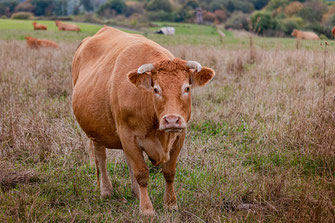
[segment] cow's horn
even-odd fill
[[[186,66],[191,69],[196,69],[198,73],[199,72],[200,72],[202,68],[201,64],[195,61],[187,61]]]
[[[151,64],[145,64],[141,66],[140,66],[137,71],[138,74],[142,74],[146,72],[148,72],[154,69],[154,66]]]

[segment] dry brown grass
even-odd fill
[[[329,51],[326,84],[326,103],[322,104],[324,83],[322,51],[311,51],[301,50],[291,51],[254,49],[253,56],[250,50],[229,50],[204,47],[167,46],[175,55],[188,59],[196,60],[215,69],[218,73],[210,86],[193,91],[193,115],[184,149],[180,158],[176,182],[176,188],[180,211],[168,212],[161,207],[164,182],[159,169],[150,166],[150,194],[157,212],[154,222],[265,222],[334,222],[335,198],[335,149],[334,140],[335,130],[334,93],[335,53]],[[109,169],[115,191],[111,199],[101,199],[97,188],[93,169],[89,167],[85,136],[75,121],[71,111],[71,62],[77,43],[62,43],[59,50],[28,50],[23,41],[0,41],[0,124],[1,162],[10,163],[8,171],[13,174],[18,170],[33,171],[41,181],[27,184],[19,180],[11,188],[0,191],[0,221],[91,221],[95,222],[108,221],[125,222],[144,221],[138,214],[138,201],[131,197],[130,182],[126,166],[120,151],[110,151]],[[2,176],[10,175],[1,168]]]

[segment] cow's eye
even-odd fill
[[[154,88],[154,92],[155,94],[159,94],[159,90],[156,88]]]
[[[190,87],[186,87],[185,90],[186,94],[187,93],[190,91]]]

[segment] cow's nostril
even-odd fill
[[[167,117],[164,117],[165,124],[169,124],[169,119],[168,121]]]
[[[180,124],[180,117],[177,117],[176,124]]]

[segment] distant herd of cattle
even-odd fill
[[[25,38],[27,43],[27,46],[30,48],[35,48],[35,49],[43,47],[56,48],[58,48],[59,47],[57,43],[53,41],[49,40],[41,39],[34,38],[30,36],[26,36]],[[64,23],[60,21],[55,21],[56,26],[57,26],[59,31],[75,31],[79,32],[81,30],[80,29],[77,25]],[[42,24],[39,24],[36,22],[31,23],[33,24],[34,30],[47,30],[47,26]]]
[[[45,47],[54,48],[58,48],[58,46],[56,42],[49,40],[33,38],[34,37],[27,36],[25,38],[27,42],[27,46],[30,48],[36,48]],[[291,35],[301,40],[318,40],[320,39],[318,35],[314,32],[310,32],[302,31],[294,29]],[[60,21],[55,21],[56,26],[57,26],[59,31],[75,31],[79,32],[81,30],[80,29],[77,25],[73,24],[64,23]],[[35,30],[47,30],[47,26],[42,24],[38,24],[37,22],[33,22],[34,31]],[[335,40],[335,25],[332,29],[332,33]]]

